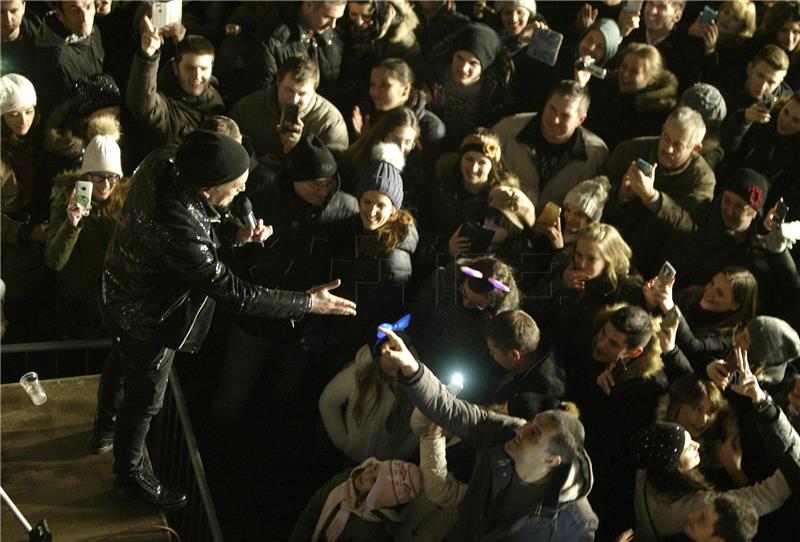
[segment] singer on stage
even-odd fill
[[[97,414],[90,445],[97,454],[110,450],[113,438],[115,489],[127,495],[164,509],[179,508],[186,503],[185,493],[165,487],[143,463],[143,450],[151,419],[160,410],[175,352],[195,352],[200,348],[211,322],[216,301],[238,314],[298,320],[308,313],[355,315],[355,304],[329,293],[339,281],[303,292],[268,289],[239,279],[216,255],[224,233],[215,231],[235,196],[245,189],[250,161],[243,146],[230,137],[207,130],[197,130],[187,135],[180,146],[170,145],[151,153],[138,167],[132,179],[123,214],[107,252],[102,284],[103,310],[114,340],[101,376]],[[264,242],[272,230],[259,219],[254,227],[243,227],[228,238],[228,243]]]

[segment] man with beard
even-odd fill
[[[115,485],[119,492],[163,509],[180,508],[187,502],[184,493],[164,487],[144,463],[144,445],[151,418],[160,411],[175,351],[197,352],[210,326],[216,301],[238,314],[300,320],[306,313],[355,315],[355,303],[327,293],[340,283],[336,281],[301,293],[268,289],[242,281],[218,259],[219,237],[225,228],[220,223],[234,197],[245,189],[250,161],[247,151],[231,137],[205,130],[189,133],[180,147],[167,146],[148,155],[134,174],[122,216],[108,250],[103,278],[103,309],[114,340],[101,377],[95,426],[88,446],[96,453],[108,452],[113,446]],[[239,244],[264,241],[272,231],[259,219],[254,227],[232,228],[230,239]]]

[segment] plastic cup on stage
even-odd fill
[[[34,405],[40,405],[47,401],[47,397],[36,372],[28,372],[20,378],[20,383],[30,398]]]

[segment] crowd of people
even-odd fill
[[[45,2],[0,0],[3,341],[16,342],[112,337],[112,349],[102,374],[90,450],[114,453],[115,482],[125,494],[165,509],[184,506],[187,496],[160,483],[144,462],[144,438],[161,404],[174,354],[199,351],[212,324],[223,340],[208,408],[208,457],[225,464],[225,449],[245,432],[246,411],[258,395],[280,406],[258,420],[283,433],[286,446],[313,446],[331,472],[297,519],[290,540],[689,540],[700,542],[783,540],[800,530],[800,273],[800,3],[741,0],[701,3],[674,0],[578,2],[407,0],[271,2],[183,2],[182,18],[159,28],[151,3],[104,0]]]

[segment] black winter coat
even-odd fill
[[[235,262],[230,265],[244,277],[263,287],[296,290],[307,290],[313,286],[327,282],[336,248],[344,239],[347,219],[359,211],[354,197],[335,188],[321,207],[313,207],[295,193],[291,182],[284,177],[264,192],[253,198],[254,215],[272,226],[274,231],[273,235],[265,241],[264,246],[250,244],[236,250]],[[290,331],[289,321],[271,319],[267,322],[260,318],[248,318],[241,316],[236,321],[244,330],[263,337],[265,333],[274,334],[279,337]]]
[[[305,314],[310,302],[309,294],[268,289],[243,281],[218,259],[217,252],[220,244],[213,227],[222,218],[197,192],[178,182],[173,164],[177,146],[170,145],[153,152],[141,164],[132,178],[122,216],[108,250],[102,281],[103,288],[102,297],[107,323],[114,333],[123,332],[139,340],[150,340],[160,345],[182,351],[196,352],[201,346],[209,327],[217,301],[239,314],[298,319]]]
[[[339,78],[344,52],[344,41],[337,30],[330,29],[311,38],[300,25],[298,15],[301,4],[289,2],[279,18],[267,18],[255,31],[246,50],[245,61],[246,71],[236,97],[241,97],[273,84],[280,67],[288,58],[297,55],[306,55],[318,63],[320,74],[320,85],[317,92],[327,97]]]

